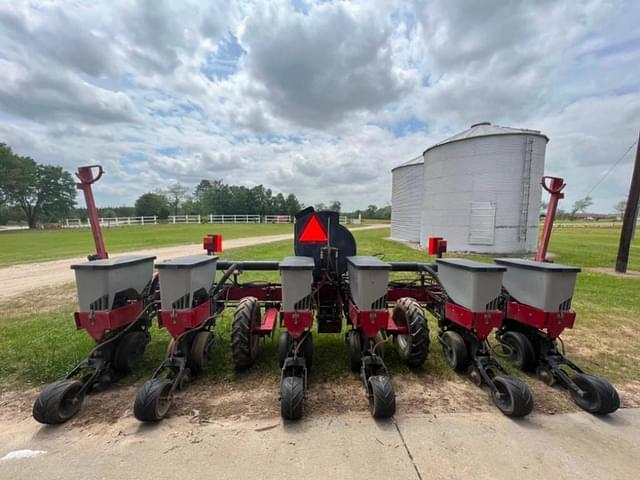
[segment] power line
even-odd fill
[[[628,148],[622,156],[617,160],[613,166],[608,169],[596,183],[588,192],[585,197],[588,197],[606,178],[617,166],[631,150],[635,146],[638,141],[634,141]]]

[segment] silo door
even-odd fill
[[[469,244],[474,245],[494,245],[496,207],[494,202],[471,202],[469,239]]]

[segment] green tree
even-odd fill
[[[624,215],[626,209],[627,201],[625,200],[621,200],[614,205],[614,211],[619,215],[617,216],[621,217]]]
[[[48,221],[59,220],[66,215],[74,207],[76,194],[75,184],[72,175],[60,167],[48,165],[37,164],[32,158],[16,155],[8,145],[0,143],[0,196],[7,205],[19,207],[23,212],[29,228],[35,228],[40,221]]]
[[[341,202],[336,200],[335,200],[330,203],[328,208],[332,211],[339,212],[341,211]]]
[[[585,213],[585,212],[593,203],[592,199],[590,196],[586,196],[586,197],[575,202],[572,209],[571,214],[572,217],[575,217],[576,213],[580,212],[581,213]]]
[[[136,214],[139,216],[157,216],[160,218],[167,218],[170,212],[168,201],[163,195],[155,193],[145,193],[136,200],[135,205]]]
[[[179,183],[175,183],[168,188],[165,194],[169,204],[173,211],[173,215],[178,215],[179,208],[183,203],[186,199],[187,194],[188,190],[185,186]]]
[[[285,198],[286,213],[291,216],[293,216],[302,209],[302,206],[294,194],[290,194]]]

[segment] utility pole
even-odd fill
[[[623,223],[615,269],[617,273],[626,273],[631,241],[633,237],[635,224],[637,218],[640,195],[640,135],[637,143],[637,147],[635,160],[631,183],[626,207],[623,219]]]

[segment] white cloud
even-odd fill
[[[640,5],[634,1],[534,2],[496,1],[470,2],[441,0],[324,2],[242,0],[237,2],[103,1],[72,4],[61,0],[44,3],[6,2],[0,6],[0,140],[40,161],[59,164],[71,170],[83,163],[103,163],[108,173],[96,191],[100,204],[132,203],[140,193],[161,188],[177,180],[195,186],[202,177],[249,185],[261,183],[280,191],[296,193],[307,204],[339,199],[347,209],[390,200],[390,168],[422,152],[426,147],[483,119],[502,125],[541,129],[549,136],[547,172],[565,175],[569,184],[566,208],[589,189],[636,138],[640,111],[640,39],[634,31]],[[596,210],[606,211],[626,193],[630,157],[593,193]]]

